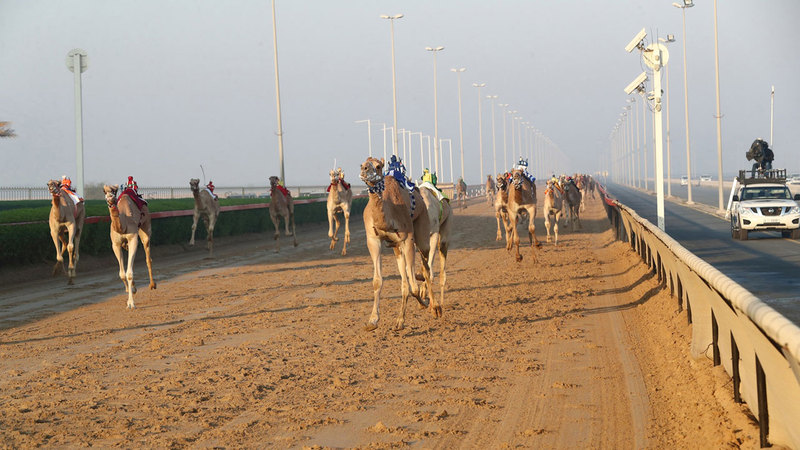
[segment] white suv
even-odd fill
[[[731,222],[731,234],[734,239],[747,240],[750,231],[781,231],[783,238],[800,239],[800,208],[796,200],[800,200],[800,194],[795,195],[793,200],[791,193],[784,183],[786,179],[776,180],[753,178],[745,179],[741,178],[733,185],[734,193],[729,211]]]

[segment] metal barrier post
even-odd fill
[[[742,402],[740,391],[740,385],[741,381],[739,369],[739,364],[740,358],[738,346],[735,340],[733,333],[731,331],[730,335],[732,359],[732,369],[733,391],[734,402],[741,404]]]
[[[757,354],[755,360],[756,364],[756,368],[758,404],[758,419],[760,431],[760,444],[762,448],[771,447],[771,446],[768,440],[769,428],[769,424],[766,383],[766,377]]]
[[[713,366],[718,366],[721,362],[719,346],[719,329],[715,314],[712,308],[711,314],[712,330],[712,339],[713,361]]]

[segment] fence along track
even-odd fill
[[[659,282],[677,299],[678,313],[686,311],[687,319],[692,326],[691,355],[696,358],[702,358],[709,349],[713,352],[712,359],[715,366],[721,364],[732,379],[732,394],[736,402],[744,402],[758,419],[762,447],[777,444],[800,449],[800,328],[744,288],[686,249],[668,235],[628,207],[618,202],[601,189],[608,216],[615,228],[618,239],[629,242],[632,248],[658,277]]]

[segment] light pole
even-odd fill
[[[667,160],[667,198],[671,197],[671,148],[670,125],[669,102],[670,89],[669,84],[669,66],[665,66],[666,78],[666,100],[665,104],[666,108],[666,138]],[[659,41],[663,42],[665,45],[675,41],[674,36],[670,34],[668,34],[666,39],[659,38]]]
[[[519,111],[515,110],[513,110],[508,112],[510,117],[511,117],[511,123],[512,149],[512,164],[513,166],[514,156],[516,153],[516,138],[514,130],[514,115]],[[510,166],[507,166],[506,169],[507,170]]]
[[[386,123],[381,123],[382,127],[383,135],[383,157],[385,162],[387,159],[387,155],[386,136],[386,130],[392,128],[390,127],[386,127]]]
[[[770,139],[769,143],[773,145],[774,149],[773,134],[774,112],[774,99],[775,93],[774,86],[773,85],[771,89],[770,116]]]
[[[280,97],[278,58],[277,36],[276,25],[275,0],[272,0],[273,41],[274,53],[275,82],[276,90],[276,97],[277,119],[278,130],[277,132],[279,144],[280,174],[280,179],[284,186],[286,186],[284,163],[284,151],[283,140],[282,119]]]
[[[492,143],[493,165],[493,174],[497,174],[496,161],[497,157],[496,156],[496,149],[495,126],[495,101],[498,97],[498,95],[490,95],[486,97],[491,100],[492,108]]]
[[[401,128],[397,130],[399,136],[401,133],[403,137],[402,143],[403,145],[402,160],[405,166],[406,164],[407,166],[406,149],[405,132],[406,130],[402,128]],[[397,152],[399,158],[400,154],[399,148]]]
[[[81,75],[88,67],[88,58],[86,52],[80,49],[73,49],[68,54],[66,60],[67,67],[74,75],[75,118],[76,136],[76,162],[77,166],[76,181],[76,193],[80,196],[84,196],[84,179],[82,129],[82,96]]]
[[[461,88],[461,73],[467,70],[463,67],[459,68],[450,68],[451,71],[456,73],[457,76],[458,94],[459,126],[459,141],[460,145],[461,167],[461,179],[463,180],[465,175],[464,172],[464,161],[463,138],[463,126],[462,111]]]
[[[423,173],[423,169],[425,165],[424,163],[423,148],[422,139],[423,141],[423,133],[421,132],[414,132],[409,134],[413,135],[417,135],[418,133],[420,140],[420,167],[421,173]],[[409,141],[410,145],[411,141]]]
[[[690,135],[689,120],[688,97],[687,71],[686,58],[686,32],[685,9],[693,6],[693,0],[683,0],[683,4],[672,3],[672,5],[682,10],[683,20],[683,66],[684,72],[683,76],[684,80],[684,93],[685,115],[686,143],[687,173],[688,180],[687,191],[687,204],[693,204],[692,195],[691,163],[690,148]]]
[[[718,213],[724,213],[723,205],[722,152],[721,129],[720,95],[718,41],[717,10],[717,0],[714,0],[714,30],[715,52],[716,86],[716,108],[717,142],[718,164]]]
[[[394,144],[393,151],[394,156],[398,154],[397,117],[397,98],[396,79],[395,56],[394,33],[394,20],[399,19],[404,17],[403,14],[397,14],[395,15],[380,15],[381,18],[390,20],[391,24],[391,45],[392,67],[393,100],[393,115],[394,119],[393,126],[393,140]]]
[[[482,177],[484,173],[483,166],[483,153],[482,130],[482,122],[481,99],[481,94],[480,89],[486,86],[486,83],[473,83],[473,87],[476,87],[478,90],[478,101],[479,135],[479,156],[480,158],[479,163],[480,171],[479,182],[483,181]]]
[[[368,139],[369,157],[373,157],[372,149],[371,128],[371,123],[370,119],[365,119],[363,120],[358,120],[354,122],[357,123],[362,123],[366,122],[367,123],[368,135]]]
[[[453,181],[452,159],[452,143],[450,138],[443,138],[441,139],[440,140],[440,149],[442,143],[447,142],[448,144],[450,159],[450,182],[452,185]],[[444,168],[444,163],[443,161],[442,168]],[[444,176],[441,177],[444,179]]]
[[[442,45],[437,47],[426,47],[425,49],[433,53],[433,69],[434,91],[434,139],[435,137],[434,145],[435,169],[438,174],[439,170],[439,152],[438,129],[438,111],[437,88],[437,53],[445,48]]]
[[[503,154],[504,157],[503,162],[503,169],[506,170],[508,166],[507,157],[507,150],[506,127],[506,108],[510,105],[506,103],[498,105],[503,108]],[[496,173],[492,175],[496,177]]]
[[[427,141],[427,146],[428,164],[428,168],[430,168],[432,163],[431,156],[431,142],[430,137],[431,136],[427,135],[425,137]]]
[[[640,164],[640,171],[643,167],[643,173],[644,189],[647,190],[648,188],[647,169],[647,120],[646,122],[647,114],[647,93],[643,90],[639,92],[642,98],[642,134],[643,142],[641,155],[643,155],[644,162],[642,167]],[[642,175],[640,172],[640,177]]]

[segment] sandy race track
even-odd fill
[[[216,240],[214,259],[205,259],[204,249],[158,249],[153,258],[159,289],[148,292],[144,263],[137,262],[137,310],[129,311],[113,257],[79,266],[75,287],[66,287],[66,278],[14,284],[6,272],[0,296],[0,447],[180,447],[317,448],[321,447],[558,448],[757,448],[759,432],[744,407],[732,403],[730,380],[707,360],[693,360],[687,355],[689,329],[685,317],[625,243],[615,242],[599,200],[589,200],[580,232],[562,231],[559,248],[545,242],[534,265],[527,247],[519,264],[495,238],[495,216],[483,199],[473,199],[467,209],[456,211],[442,320],[410,302],[404,331],[390,330],[399,311],[399,275],[388,249],[383,252],[384,287],[379,328],[372,332],[363,331],[372,307],[372,267],[367,254],[361,217],[352,220],[353,237],[346,258],[328,250],[327,225],[309,226],[297,231],[300,246],[293,249],[284,236],[278,255],[268,234]],[[537,220],[537,235],[545,241],[541,215]]]

